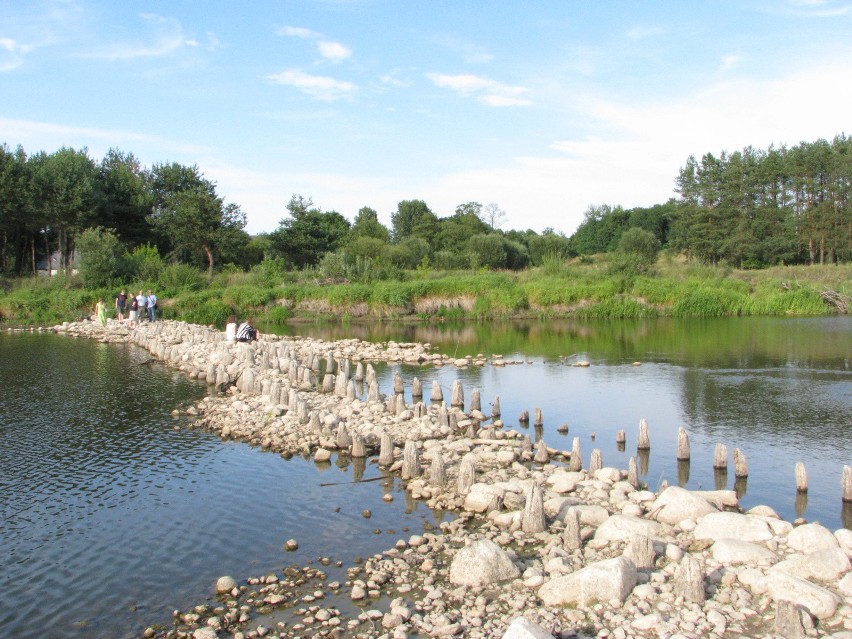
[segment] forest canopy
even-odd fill
[[[324,211],[308,197],[295,194],[282,207],[284,215],[276,231],[251,237],[244,229],[247,217],[238,204],[227,202],[197,167],[168,162],[144,168],[131,153],[111,149],[101,161],[92,160],[87,151],[64,148],[49,154],[43,151],[28,155],[22,147],[0,146],[0,273],[23,276],[41,270],[69,270],[79,249],[87,247],[92,256],[110,255],[111,272],[117,277],[143,265],[153,252],[175,262],[204,268],[209,275],[226,264],[245,271],[267,260],[293,270],[324,266],[344,273],[370,266],[375,271],[433,267],[445,269],[520,269],[566,258],[612,252],[642,257],[643,269],[658,250],[685,255],[688,260],[753,269],[780,264],[822,264],[852,261],[852,140],[843,133],[830,141],[803,142],[793,147],[752,148],[688,158],[674,179],[677,197],[653,206],[628,209],[607,204],[590,206],[582,223],[570,237],[552,230],[507,230],[500,228],[507,214],[495,203],[464,202],[446,216],[435,212],[422,199],[402,200],[392,214],[390,229],[379,222],[377,211],[365,205],[350,220],[338,211]]]

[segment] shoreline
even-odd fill
[[[145,637],[294,637],[303,635],[361,637],[453,636],[570,637],[701,637],[804,636],[852,638],[852,531],[841,529],[834,533],[815,523],[794,527],[763,505],[740,513],[735,491],[690,491],[670,486],[656,494],[640,488],[631,472],[612,468],[575,468],[580,456],[547,448],[479,411],[475,392],[466,403],[462,394],[432,406],[430,389],[421,390],[427,404],[402,402],[403,379],[397,379],[385,399],[371,377],[371,362],[485,366],[487,358],[457,360],[432,352],[428,344],[372,344],[358,340],[323,340],[262,335],[259,343],[227,345],[220,331],[166,320],[132,329],[111,320],[105,329],[89,321],[53,327],[56,333],[140,345],[161,361],[196,378],[211,380],[225,393],[202,399],[187,410],[199,427],[286,455],[302,454],[320,462],[335,453],[359,457],[379,455],[380,466],[403,479],[412,498],[459,516],[441,524],[441,533],[416,534],[347,571],[348,580],[301,593],[302,580],[322,580],[322,570],[307,567],[296,573],[220,583],[220,606],[201,606],[176,616],[174,628],[147,628]],[[357,603],[391,600],[383,609],[369,609],[352,619],[320,604],[326,597],[345,596]],[[276,610],[305,608],[297,623],[258,628],[258,621]],[[368,401],[356,400],[355,384],[366,384]],[[534,626],[514,621],[522,615]],[[335,372],[318,377],[330,365]]]

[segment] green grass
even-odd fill
[[[630,276],[609,274],[605,259],[598,257],[591,263],[576,262],[517,272],[488,272],[423,270],[406,272],[401,280],[384,280],[371,283],[320,284],[314,273],[267,274],[224,272],[202,286],[187,268],[172,268],[169,288],[160,292],[162,317],[222,326],[230,313],[277,325],[294,318],[342,317],[411,318],[494,319],[518,317],[566,317],[622,319],[668,316],[683,318],[753,315],[824,315],[836,312],[823,301],[819,293],[827,288],[852,297],[852,265],[780,267],[763,271],[736,271],[726,268],[678,263],[674,260],[658,261],[655,275]],[[77,277],[7,279],[0,290],[0,321],[28,325],[48,325],[89,315],[99,295],[111,306],[116,291],[83,289]],[[148,287],[138,282],[125,288],[132,291]]]

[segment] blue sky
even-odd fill
[[[649,206],[672,198],[675,177],[688,155],[810,141],[852,131],[852,3],[836,0],[770,0],[639,2],[568,1],[508,2],[345,0],[225,2],[123,2],[86,0],[0,1],[0,141],[32,152],[85,147],[99,161],[110,147],[134,153],[146,167],[158,162],[196,164],[227,201],[242,205],[251,233],[275,230],[293,193],[309,197],[323,210],[335,210],[352,220],[361,206],[372,206],[386,225],[399,200],[422,199],[442,218],[464,202],[496,203],[507,214],[502,228],[574,231],[590,204]]]

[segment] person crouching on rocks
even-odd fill
[[[226,325],[225,332],[225,338],[226,342],[232,343],[236,340],[237,328],[236,320],[236,316],[232,314],[228,318]]]
[[[242,323],[237,330],[236,335],[236,340],[239,342],[249,342],[257,340],[257,331],[252,325],[251,320],[248,319]]]

